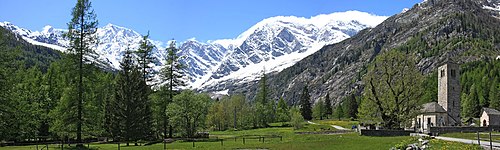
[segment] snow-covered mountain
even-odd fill
[[[119,69],[119,64],[127,48],[134,50],[139,47],[139,43],[142,39],[142,35],[130,29],[111,24],[107,24],[106,26],[97,29],[97,33],[99,41],[98,45],[95,49],[98,56],[98,60],[105,63],[109,66],[114,69]],[[2,26],[12,31],[17,34],[21,35],[24,39],[33,44],[38,45],[46,46],[65,52],[69,44],[69,40],[65,39],[62,35],[68,30],[64,29],[55,29],[48,25],[44,27],[42,31],[33,31],[21,28],[12,24],[8,22],[0,22],[0,26]],[[162,58],[159,54],[158,48],[161,48],[162,42],[150,40],[155,46],[155,57]],[[159,67],[162,64],[158,64]]]
[[[201,42],[194,40],[188,40],[178,45],[181,50],[178,54],[184,57],[183,62],[189,66],[186,71],[189,79],[190,87],[196,89],[201,89],[214,86],[222,82],[229,82],[239,83],[256,80],[265,66],[266,73],[280,71],[294,64],[300,60],[315,52],[325,45],[339,42],[352,36],[363,29],[375,26],[387,18],[357,11],[349,11],[316,16],[308,18],[289,16],[281,16],[264,19],[234,39],[223,39],[206,42]],[[97,30],[99,43],[96,49],[100,61],[115,69],[119,69],[119,63],[127,47],[133,50],[138,49],[142,35],[130,29],[111,24],[109,24]],[[41,45],[64,51],[69,44],[68,40],[64,39],[62,35],[66,29],[55,29],[50,26],[44,27],[42,31],[32,31],[24,29],[7,22],[0,22],[0,25],[20,35],[29,42],[37,45]],[[164,59],[165,47],[162,41],[148,40],[156,46],[152,53],[156,59],[153,68],[158,71]],[[222,88],[216,88],[216,90],[226,90]]]
[[[214,67],[211,72],[201,78],[192,84],[194,87],[198,87],[202,89],[208,86],[218,85],[223,82],[243,83],[256,80],[265,68],[267,73],[280,71],[294,64],[300,60],[315,52],[325,45],[339,42],[352,36],[363,29],[376,26],[388,17],[378,16],[367,13],[356,11],[349,11],[347,12],[334,13],[326,15],[320,15],[309,18],[296,17],[292,16],[279,16],[266,19],[258,23],[235,39],[218,40],[211,43],[223,45],[229,49],[227,54],[219,65]],[[216,90],[225,90],[223,86],[216,88],[210,88]]]

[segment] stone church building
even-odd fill
[[[426,131],[432,126],[456,126],[461,125],[461,115],[460,117],[461,108],[460,91],[461,93],[460,78],[460,65],[448,61],[444,63],[438,67],[438,102],[433,102],[427,103],[422,106],[421,113],[415,119],[412,124],[418,133],[418,131],[422,132]]]

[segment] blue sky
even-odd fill
[[[307,17],[344,11],[355,10],[367,12],[378,15],[390,16],[400,12],[405,8],[410,8],[421,0],[174,0],[94,0],[92,5],[97,15],[101,27],[109,23],[130,28],[144,35],[149,29],[152,39],[164,42],[171,39],[182,41],[193,37],[200,41],[233,38],[263,19],[274,16],[294,16]],[[5,0],[0,3],[0,21],[8,21],[18,26],[32,30],[41,30],[46,25],[50,25],[56,28],[67,28],[66,24],[70,19],[70,12],[77,0]]]

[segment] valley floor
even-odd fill
[[[210,139],[223,139],[223,144],[219,141],[209,142],[195,142],[193,148],[193,142],[187,142],[177,141],[167,145],[167,149],[278,149],[297,150],[310,149],[319,150],[326,149],[330,150],[335,149],[350,150],[348,149],[356,150],[389,149],[402,141],[406,141],[412,138],[407,136],[399,137],[379,137],[361,136],[357,133],[351,132],[340,134],[298,134],[294,132],[339,131],[333,127],[331,123],[337,122],[339,126],[347,126],[350,122],[342,122],[342,125],[337,121],[312,121],[317,124],[304,123],[304,129],[296,130],[290,127],[275,127],[237,131],[214,131],[210,132]],[[164,148],[162,143],[149,146],[125,146],[121,146],[120,150],[158,150]],[[95,143],[90,145],[90,149],[110,150],[114,150],[118,149],[117,144],[99,144]],[[8,147],[0,147],[0,150],[34,150],[37,146],[10,146]],[[252,138],[248,135],[278,135],[282,137],[266,138],[263,142],[257,138]],[[56,150],[61,149],[58,145],[50,145],[48,148]],[[451,143],[441,144],[438,142],[432,142],[437,143],[435,149]],[[66,147],[63,149],[74,149],[74,147]],[[243,144],[243,137],[248,137]],[[40,144],[39,149],[43,148]]]

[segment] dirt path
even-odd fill
[[[351,130],[340,126],[334,125],[330,125],[336,129],[341,130]]]
[[[331,125],[332,127],[338,130],[351,130],[337,125]],[[310,122],[312,121],[307,121],[307,123],[315,125],[318,125],[318,123]]]

